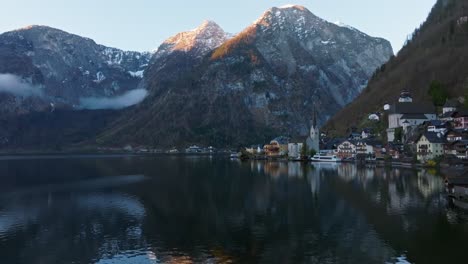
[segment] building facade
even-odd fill
[[[468,110],[461,110],[463,111],[456,112],[453,117],[454,117],[454,128],[457,129],[467,129],[468,127]]]
[[[302,153],[302,151],[304,144],[302,143],[289,143],[288,146],[288,156],[291,158],[300,158]]]
[[[347,140],[338,145],[337,150],[337,156],[343,159],[348,158],[354,158],[356,154],[356,145],[350,141]]]
[[[426,162],[433,159],[444,155],[444,149],[445,139],[443,135],[439,133],[426,132],[418,138],[416,145],[417,147],[417,160],[421,162]]]

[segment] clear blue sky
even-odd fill
[[[205,19],[213,20],[230,33],[237,33],[254,21],[268,8],[288,4],[297,4],[305,6],[316,15],[332,22],[339,21],[357,28],[370,35],[385,38],[392,42],[395,52],[399,50],[409,34],[424,21],[436,0],[288,0],[237,0],[233,1],[207,0],[72,0],[16,0],[3,2],[0,14],[0,33],[33,24],[46,25],[62,29],[69,32],[92,38],[98,43],[127,50],[145,51],[154,49],[165,39],[179,32],[188,30],[196,27]]]

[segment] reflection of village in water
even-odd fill
[[[89,175],[109,175],[140,174],[145,176],[127,184],[127,178],[120,178],[98,188],[88,188],[88,180],[80,181],[75,189],[68,185],[58,185],[53,188],[27,188],[24,192],[0,195],[0,246],[11,241],[22,245],[22,260],[33,260],[37,250],[55,253],[49,248],[55,248],[65,235],[71,243],[59,245],[60,255],[45,256],[47,261],[66,260],[90,263],[197,263],[204,262],[229,263],[342,263],[347,261],[365,263],[395,263],[399,260],[421,263],[440,263],[448,259],[446,254],[431,259],[424,252],[449,246],[466,245],[468,236],[463,219],[467,215],[448,207],[442,177],[431,171],[389,168],[348,164],[321,164],[256,161],[244,162],[205,158],[190,159],[172,158],[159,159],[125,158],[116,163],[114,159],[94,161],[64,161],[72,175],[76,166],[89,168]],[[82,246],[91,243],[96,244],[96,250],[88,250]],[[442,230],[455,230],[448,239]],[[39,167],[49,174],[48,166],[41,163]],[[16,260],[15,251],[5,257]],[[17,171],[27,167],[19,163]],[[43,226],[41,230],[34,230],[35,225]],[[453,259],[460,257],[452,252]]]
[[[444,190],[444,182],[442,177],[438,176],[434,170],[421,170],[401,169],[397,168],[391,169],[370,165],[362,166],[346,163],[341,164],[333,163],[325,163],[305,164],[294,162],[276,162],[252,161],[250,164],[252,170],[259,172],[263,172],[273,178],[288,177],[306,178],[309,182],[313,193],[318,192],[320,188],[320,184],[322,177],[337,177],[346,182],[353,183],[359,186],[364,190],[369,191],[373,191],[374,187],[378,187],[378,192],[375,197],[375,202],[380,202],[382,183],[386,183],[387,189],[387,193],[390,195],[389,200],[394,201],[392,207],[399,206],[408,206],[412,203],[416,203],[422,199],[426,199],[432,196],[439,196]]]

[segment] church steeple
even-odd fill
[[[319,129],[317,121],[317,111],[315,105],[314,106],[312,120],[312,125],[310,131],[310,133],[306,143],[307,143],[308,149],[311,150],[319,151],[319,147],[320,135]]]
[[[314,105],[313,116],[313,128],[317,128],[317,115],[315,106]]]

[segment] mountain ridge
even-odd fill
[[[11,74],[16,76],[25,83],[39,87],[42,91],[43,97],[34,97],[30,96],[26,100],[8,93],[3,92],[0,97],[4,107],[0,107],[0,112],[12,114],[48,110],[50,103],[57,107],[74,108],[78,106],[80,98],[93,97],[109,97],[122,94],[137,87],[142,77],[142,73],[149,62],[150,54],[117,49],[98,44],[93,40],[58,29],[46,26],[34,25],[23,28],[6,32],[0,35],[0,74]],[[38,104],[32,105],[27,100],[34,100]],[[11,85],[7,83],[1,86]]]
[[[198,143],[218,145],[263,142],[273,135],[281,133],[294,135],[307,133],[314,106],[323,107],[330,116],[357,95],[375,69],[387,60],[393,53],[390,42],[346,28],[342,28],[317,17],[305,8],[295,6],[290,8],[273,8],[268,10],[255,22],[244,30],[211,51],[204,58],[187,56],[184,51],[172,52],[169,59],[156,55],[145,75],[144,82],[150,93],[147,99],[118,121],[99,137],[99,141],[110,144],[144,144],[164,145]],[[324,114],[319,122],[324,122],[328,117]]]

